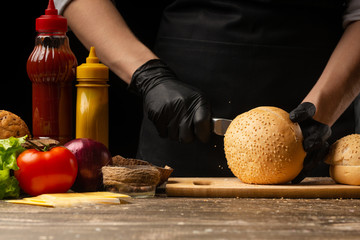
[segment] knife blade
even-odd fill
[[[228,127],[232,121],[233,120],[221,118],[212,118],[213,128],[213,132],[218,135],[223,136],[224,136],[225,133]]]

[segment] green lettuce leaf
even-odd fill
[[[7,139],[0,139],[0,199],[11,197],[18,197],[20,192],[19,184],[15,177],[10,175],[10,170],[18,170],[17,162],[16,160],[19,154],[25,150],[20,144],[25,143],[26,136],[19,138],[11,137]]]
[[[25,140],[27,136],[26,136],[19,138],[11,137],[7,139],[0,139],[0,170],[7,170],[11,169],[14,170],[18,170],[16,159],[19,154],[25,150],[21,145],[23,142],[24,144],[26,140]]]
[[[19,184],[17,180],[14,176],[10,176],[10,170],[0,170],[0,199],[9,198],[18,198],[20,193],[20,189]]]

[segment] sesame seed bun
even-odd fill
[[[289,118],[289,114],[285,111],[279,108],[273,107],[259,107],[253,109],[238,116],[234,119],[228,128],[224,138],[224,145],[226,158],[229,167],[235,176],[245,183],[262,184],[279,184],[288,182],[295,178],[300,172],[303,166],[303,161],[306,155],[302,145],[303,138],[300,127],[297,123],[293,123]]]
[[[329,170],[331,178],[336,182],[338,183],[350,185],[355,185],[359,186],[360,184],[360,166],[350,166],[336,165],[332,165]]]
[[[330,164],[330,175],[335,182],[344,184],[355,185],[360,185],[360,134],[352,134],[342,138],[338,140],[330,147],[330,151],[325,160],[326,164]]]

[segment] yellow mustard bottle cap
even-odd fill
[[[99,63],[99,59],[96,55],[95,48],[91,46],[90,50],[89,55],[86,59],[86,63],[84,63],[77,67],[77,72],[76,74],[78,79],[84,78],[89,79],[108,79],[109,73],[109,68],[105,65],[101,63]]]

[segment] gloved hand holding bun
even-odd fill
[[[315,105],[309,102],[305,102],[300,104],[297,108],[290,112],[290,120],[297,123],[300,125],[304,140],[303,141],[303,147],[307,154],[305,158],[302,171],[299,174],[292,182],[293,184],[299,183],[323,160],[326,155],[328,151],[329,147],[327,140],[331,135],[331,128],[327,125],[319,122],[313,119],[313,117],[316,111]]]

